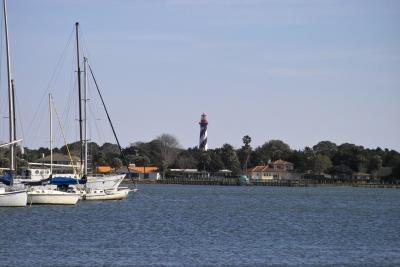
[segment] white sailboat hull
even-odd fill
[[[94,190],[85,194],[85,200],[120,200],[128,198],[129,192],[132,191],[128,188],[118,188],[120,189],[108,190]]]
[[[4,189],[0,191],[0,207],[22,207],[27,205],[27,194],[26,190],[11,191],[7,191],[6,192],[4,188],[1,189]]]
[[[28,192],[28,204],[38,204],[61,205],[75,205],[79,200],[81,196],[82,195],[78,193],[74,193],[64,192],[60,191],[51,189],[38,189],[40,190],[35,190]]]
[[[90,190],[101,189],[106,190],[117,189],[118,187],[121,183],[125,176],[125,174],[121,174],[123,175],[117,175],[97,176],[89,176],[87,177],[86,188]]]

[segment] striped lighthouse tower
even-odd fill
[[[202,150],[207,151],[208,147],[207,142],[207,124],[208,126],[207,116],[204,112],[201,116],[201,121],[199,122],[200,126],[200,135],[199,148]]]

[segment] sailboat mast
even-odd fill
[[[87,175],[88,171],[88,165],[87,167],[88,157],[88,148],[87,129],[87,59],[88,58],[84,57],[84,104],[83,108],[84,118],[84,175]]]
[[[78,84],[78,95],[79,99],[78,104],[79,102],[79,121],[80,141],[80,154],[81,172],[82,170],[82,165],[86,163],[83,162],[84,157],[83,156],[83,128],[82,121],[83,123],[82,116],[82,99],[81,78],[80,62],[79,45],[79,24],[77,21],[75,25],[76,31],[76,39],[77,59],[77,70],[78,80],[77,78]]]
[[[15,100],[15,94],[16,96],[15,89],[15,84],[14,79],[11,79],[11,89],[12,94],[11,98],[12,112],[12,116],[13,134],[13,140],[14,142],[17,138],[16,137],[16,119]],[[14,158],[14,170],[18,169],[17,168],[16,154],[15,148],[16,144],[15,144],[12,145]]]
[[[50,132],[50,145],[49,143],[50,151],[50,173],[52,176],[53,164],[53,147],[52,149],[53,139],[52,122],[52,97],[50,93],[49,96],[49,116],[50,124],[49,122]]]
[[[113,125],[109,114],[103,98],[98,85],[97,80],[96,80],[91,67],[89,63],[88,65],[91,76],[92,77],[96,88],[102,103],[109,122],[116,141],[122,157],[123,161],[127,164],[128,176],[129,177],[131,177],[131,173],[130,171],[128,162],[125,157],[121,146],[117,136]]]
[[[15,102],[15,94],[16,96],[15,89],[15,83],[14,79],[11,79],[12,93],[12,98],[11,96],[12,101],[13,113],[13,140],[14,142],[17,138],[16,137],[16,119]]]
[[[8,89],[9,111],[9,137],[10,143],[14,141],[14,117],[13,119],[14,112],[13,99],[12,101],[13,95],[12,89],[11,74],[11,65],[10,60],[9,43],[8,32],[6,4],[6,0],[3,0],[4,19],[5,33],[6,49],[7,67]],[[14,171],[14,144],[10,146],[10,171]]]

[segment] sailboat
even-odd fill
[[[64,205],[73,205],[77,203],[81,197],[81,193],[77,192],[70,192],[61,190],[57,187],[53,185],[39,185],[37,186],[30,186],[28,193],[28,204],[41,204]],[[53,162],[52,161],[52,110],[53,112],[52,97],[49,93],[49,100],[50,122],[50,150],[51,152],[50,173],[52,173]]]
[[[121,199],[126,198],[131,190],[128,188],[119,188],[120,185],[126,174],[119,174],[103,176],[89,175],[88,172],[88,157],[87,122],[86,104],[87,100],[87,75],[88,71],[87,66],[88,66],[101,100],[119,148],[122,154],[122,149],[120,145],[110,118],[103,99],[90,66],[86,57],[83,58],[84,66],[84,82],[83,99],[82,96],[80,59],[79,42],[79,24],[78,21],[75,25],[76,36],[77,60],[77,75],[79,104],[79,115],[80,155],[82,179],[85,180],[85,191],[83,194],[83,198],[87,200],[102,200]],[[64,180],[67,185],[71,182],[76,183],[70,179],[65,179],[61,176],[54,176],[53,181],[57,181],[59,183],[63,183]],[[82,109],[82,102],[84,103]]]
[[[0,207],[21,207],[26,206],[27,202],[27,193],[25,189],[22,185],[14,185],[14,174],[11,170],[6,172],[4,176],[0,177],[0,182],[2,183],[0,186]],[[3,144],[2,147],[12,145],[17,142],[12,142],[14,143]]]
[[[14,186],[15,164],[15,152],[14,147],[17,141],[16,138],[15,128],[14,95],[14,90],[13,81],[11,78],[11,68],[9,52],[8,28],[7,23],[6,0],[3,0],[4,19],[5,29],[6,48],[7,60],[8,87],[9,113],[10,137],[10,142],[7,144],[10,148],[10,167],[8,172],[4,176],[0,177],[0,181],[4,184],[0,188],[0,207],[10,206],[13,207],[26,206],[27,202],[27,191],[23,188],[18,188]]]

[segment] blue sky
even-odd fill
[[[70,143],[77,138],[76,108],[71,108],[70,97],[77,98],[73,93],[74,71],[73,42],[64,51],[76,20],[81,24],[84,51],[89,58],[104,93],[110,112],[123,145],[138,141],[148,141],[163,133],[170,133],[178,138],[183,147],[191,147],[198,144],[200,114],[206,112],[209,117],[209,148],[218,147],[227,142],[240,148],[242,136],[248,134],[253,138],[253,147],[272,139],[281,139],[296,149],[311,146],[322,140],[330,140],[337,143],[349,142],[373,148],[377,146],[400,150],[400,27],[400,1],[291,0],[262,0],[144,1],[13,0],[8,3],[13,75],[16,81],[18,93],[20,134],[28,147],[47,146],[48,141],[46,93],[52,90],[60,113],[66,114],[63,122]],[[114,141],[104,119],[96,120],[103,132],[92,131],[93,141]],[[1,113],[5,116],[5,86],[1,87]],[[2,139],[6,139],[7,125],[3,118],[0,132]],[[0,82],[4,84],[5,73],[3,64]],[[62,54],[63,69],[56,68]],[[57,145],[63,145],[59,137]],[[92,105],[96,102],[93,96]]]

